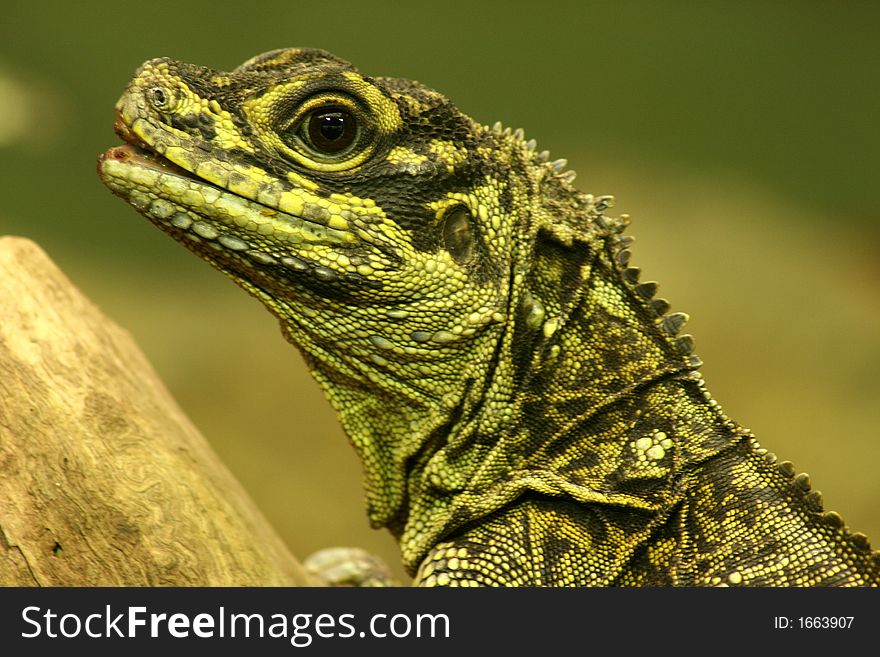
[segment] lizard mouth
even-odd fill
[[[379,248],[376,253],[361,255],[353,251],[360,241],[353,230],[332,225],[329,220],[317,221],[306,212],[290,213],[255,200],[233,188],[211,181],[172,161],[132,129],[117,110],[114,131],[126,143],[109,148],[98,156],[98,173],[105,185],[162,230],[237,280],[247,280],[255,287],[256,271],[270,279],[294,277],[306,285],[325,285],[340,281],[363,287],[364,283],[363,265],[387,268],[391,259]],[[342,267],[338,253],[346,252]]]
[[[126,143],[119,146],[112,147],[99,156],[99,171],[105,159],[112,159],[123,162],[129,162],[133,164],[196,181],[202,184],[214,186],[210,182],[198,177],[189,171],[167,159],[153,149],[126,124],[117,109],[114,124],[114,132]]]
[[[116,105],[114,131],[123,143],[108,149],[98,156],[97,173],[104,184],[157,227],[244,286],[267,288],[277,284],[309,287],[320,296],[355,293],[380,286],[375,272],[398,269],[399,256],[382,230],[367,230],[372,224],[387,222],[383,213],[361,203],[330,203],[324,196],[314,193],[304,177],[263,169],[202,134],[171,127],[168,121],[152,114],[137,90],[128,90]]]

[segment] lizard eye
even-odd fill
[[[355,116],[344,107],[331,105],[315,109],[307,115],[302,124],[302,137],[306,144],[316,151],[330,155],[337,155],[351,147],[355,142],[358,136],[358,125]]]
[[[375,147],[376,124],[372,119],[368,104],[356,96],[332,90],[318,93],[298,102],[291,111],[282,105],[278,112],[287,118],[282,119],[277,129],[283,155],[308,168],[321,171],[343,171],[353,168],[368,158]]]

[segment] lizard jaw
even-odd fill
[[[101,170],[100,164],[108,157],[123,161],[134,158],[138,166],[151,167],[161,171],[196,180],[201,180],[191,172],[176,164],[160,154],[132,130],[124,120],[119,110],[116,108],[114,126],[114,131],[126,144],[109,149],[99,157],[99,174]]]

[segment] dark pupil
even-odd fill
[[[318,119],[320,123],[319,128],[322,138],[331,141],[335,141],[339,139],[343,136],[345,129],[345,120],[339,113],[321,115]]]
[[[356,135],[355,119],[350,113],[344,110],[321,110],[312,115],[308,123],[308,135],[313,146],[318,150],[329,153],[338,153],[351,145]]]

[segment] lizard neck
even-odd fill
[[[331,340],[319,333],[310,335],[314,322],[298,327],[292,321],[303,314],[303,307],[286,307],[278,314],[287,338],[299,348],[310,371],[339,415],[342,426],[363,464],[368,514],[373,527],[392,525],[406,512],[408,492],[407,484],[412,472],[454,432],[464,417],[470,417],[482,401],[487,382],[491,382],[500,336],[504,333],[503,315],[505,296],[498,282],[498,303],[486,303],[487,310],[463,333],[450,335],[441,343],[433,343],[416,350],[382,348],[391,341],[382,338],[385,312],[370,306],[347,308],[350,315],[359,315],[353,324],[363,328],[356,335],[346,334]],[[409,320],[423,322],[424,317],[408,312],[397,324],[406,336],[424,330],[421,325],[407,326]]]
[[[690,337],[673,335],[683,322],[681,315],[664,316],[664,303],[652,303],[617,260],[619,242],[611,238],[587,244],[565,244],[548,239],[538,245],[528,270],[519,277],[513,295],[519,307],[499,346],[500,356],[487,389],[480,392],[482,403],[462,406],[459,419],[445,441],[423,456],[409,475],[409,515],[391,530],[399,535],[405,563],[413,569],[431,545],[473,521],[502,509],[525,493],[564,497],[577,502],[624,506],[655,516],[674,502],[676,474],[687,464],[706,459],[742,437],[743,433],[724,415],[704,387]]]

